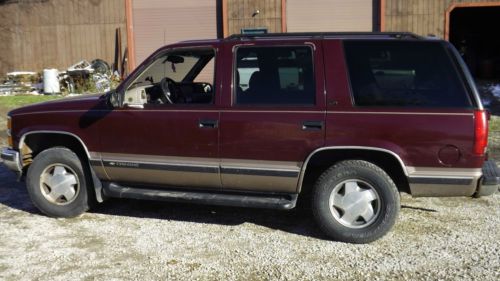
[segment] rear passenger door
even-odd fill
[[[233,68],[225,68],[226,85],[232,85],[224,88],[223,103],[224,107],[221,111],[220,134],[221,175],[223,190],[238,190],[295,193],[301,166],[306,157],[314,150],[324,145],[325,127],[325,103],[321,44],[317,42],[294,42],[283,43],[265,42],[246,44],[234,44],[225,48],[226,57],[233,57]]]

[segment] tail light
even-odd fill
[[[474,144],[473,153],[477,155],[483,155],[486,150],[488,138],[488,123],[487,112],[483,110],[475,110],[474,113],[474,128],[475,132],[474,139]]]

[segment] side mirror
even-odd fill
[[[123,95],[118,92],[119,91],[114,90],[110,92],[109,97],[109,103],[115,108],[117,108],[122,107],[123,103]]]

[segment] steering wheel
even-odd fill
[[[167,103],[173,104],[174,102],[173,101],[175,98],[170,88],[172,84],[175,84],[175,81],[167,77],[165,77],[160,81],[160,85],[162,92],[163,96],[159,98],[163,101],[164,104]]]

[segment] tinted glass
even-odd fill
[[[441,42],[391,41],[345,41],[344,45],[353,94],[356,105],[365,106],[396,106],[419,107],[471,107],[471,102],[453,62]]]
[[[236,104],[271,105],[311,105],[315,103],[315,90],[312,57],[312,51],[310,47],[241,47],[237,49],[236,59],[235,88]]]

